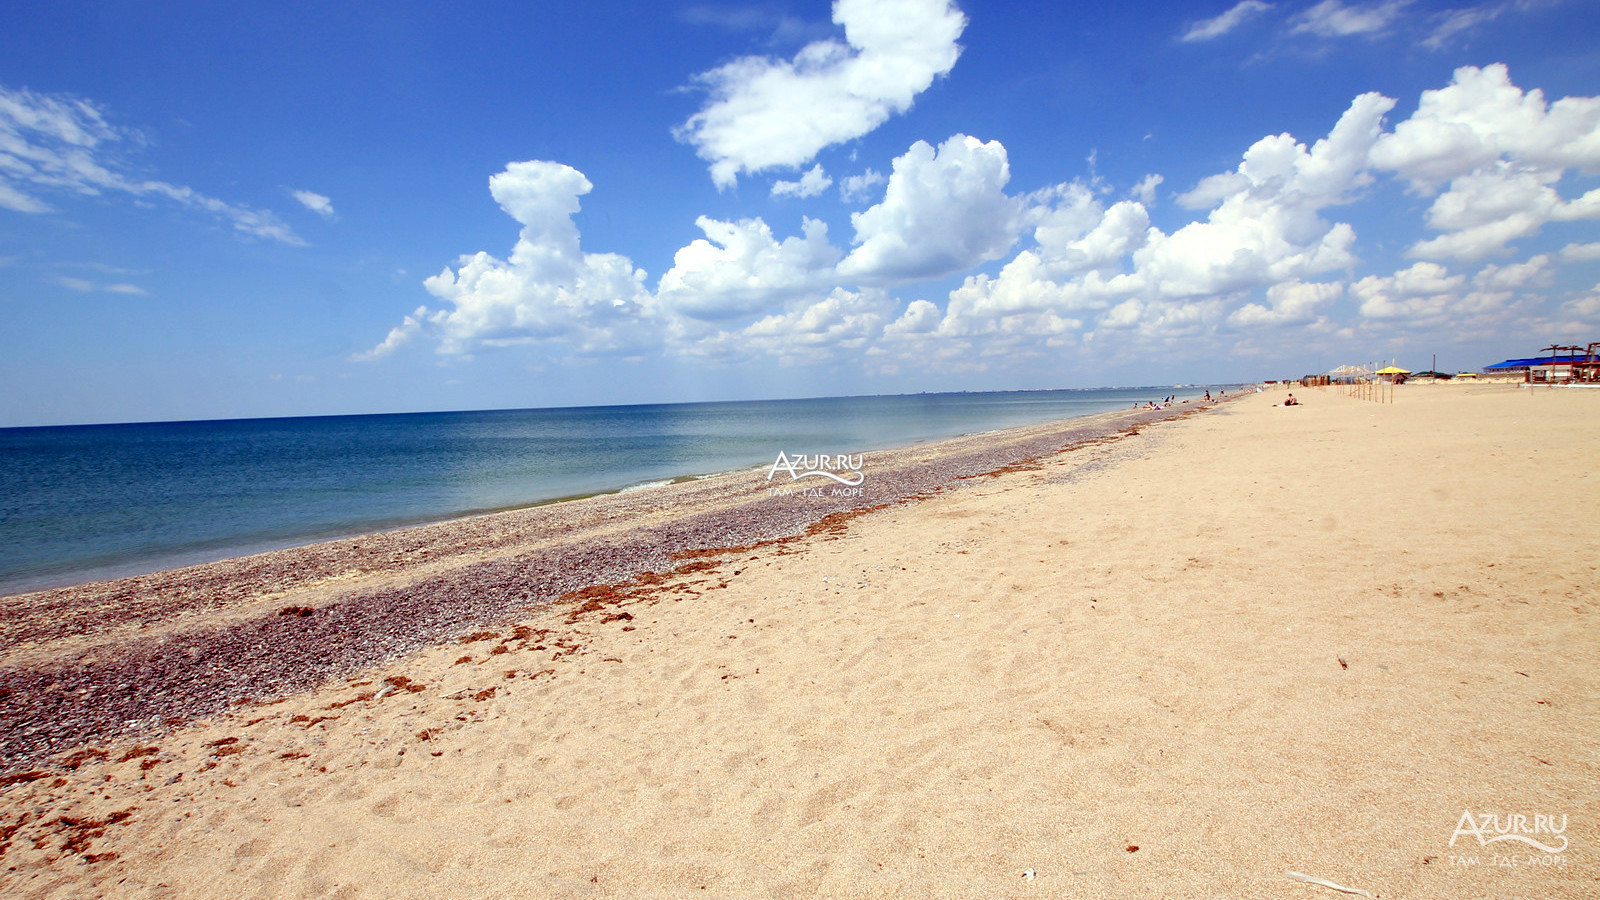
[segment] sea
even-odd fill
[[[772,463],[779,453],[857,453],[1116,410],[1174,393],[1181,399],[1202,395],[1202,388],[1145,388],[928,394],[807,399],[7,428],[0,430],[0,595],[129,575],[432,521],[631,489]]]

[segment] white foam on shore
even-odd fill
[[[673,483],[673,479],[652,481],[628,486],[621,489],[616,493],[623,494],[655,488],[667,486]]]

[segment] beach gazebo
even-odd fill
[[[1369,381],[1373,371],[1366,366],[1354,365],[1341,365],[1325,373],[1326,383],[1339,384],[1355,384]]]
[[[1406,376],[1410,374],[1410,371],[1394,365],[1390,365],[1378,370],[1375,374],[1385,381],[1393,383],[1399,383],[1404,381]]]

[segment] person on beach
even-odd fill
[[[1284,400],[1283,406],[1288,406],[1301,405],[1291,392],[1285,401]]]
[[[1212,399],[1209,389],[1205,391],[1204,400],[1209,403]]]

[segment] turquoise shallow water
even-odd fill
[[[792,453],[853,453],[1121,409],[1177,390],[1149,388],[867,397],[0,429],[0,594],[137,573],[335,537],[602,492],[679,476],[705,474],[770,463],[780,450]]]

